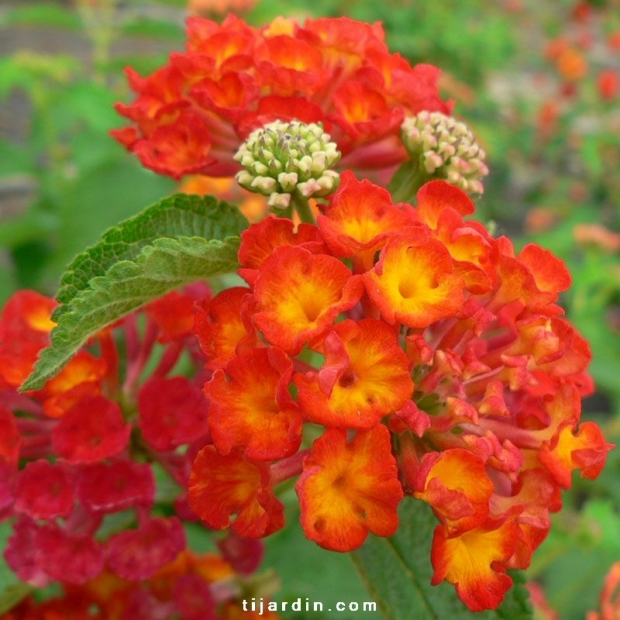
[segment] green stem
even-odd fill
[[[281,209],[274,207],[270,207],[270,212],[278,217],[289,219],[292,219],[294,211],[292,202],[286,209]]]
[[[413,161],[407,161],[399,168],[390,182],[388,188],[392,195],[392,199],[394,203],[401,202],[412,202],[417,192],[426,182],[430,180],[429,176],[421,167],[417,167]]]
[[[310,206],[308,199],[301,195],[299,192],[295,191],[292,195],[291,203],[297,212],[299,216],[301,221],[306,223],[315,224],[315,219]]]

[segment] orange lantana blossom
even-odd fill
[[[117,111],[132,124],[112,132],[113,136],[140,159],[145,167],[177,179],[189,174],[230,177],[240,170],[232,155],[253,130],[273,121],[295,119],[309,123],[321,123],[337,142],[343,155],[342,166],[392,171],[408,157],[398,137],[402,120],[423,110],[450,113],[451,105],[440,98],[438,88],[439,69],[422,63],[413,67],[401,56],[388,52],[382,27],[344,18],[307,19],[303,25],[282,17],[262,28],[252,27],[231,14],[221,24],[195,16],[187,20],[187,47],[185,52],[172,54],[168,64],[146,77],[140,77],[132,68],[127,70],[128,80],[137,98],[130,104],[117,104]]]
[[[316,223],[294,224],[291,219],[271,216],[251,225],[241,236],[239,274],[247,283],[222,292],[197,307],[195,329],[212,373],[203,390],[210,403],[208,444],[197,454],[189,484],[189,504],[208,526],[219,529],[231,526],[241,536],[260,538],[284,526],[284,508],[278,497],[278,484],[295,478],[303,529],[308,537],[324,548],[344,552],[358,548],[370,533],[390,537],[398,528],[397,508],[405,496],[430,504],[437,519],[432,545],[433,584],[448,580],[471,611],[498,607],[512,582],[507,569],[524,569],[550,529],[550,514],[561,509],[561,491],[570,487],[573,471],[592,479],[603,469],[609,447],[596,423],[580,420],[581,399],[594,389],[586,370],[591,356],[588,344],[564,317],[557,298],[571,283],[564,263],[534,243],[517,252],[507,237],[494,238],[483,225],[470,219],[475,205],[464,191],[439,179],[422,185],[413,204],[393,202],[390,192],[345,170],[338,190],[322,203]]]

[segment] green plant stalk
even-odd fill
[[[408,160],[400,166],[394,175],[388,186],[390,192],[394,203],[401,202],[412,202],[417,192],[431,177],[420,167],[415,165],[415,162]]]
[[[296,190],[292,193],[291,202],[301,221],[305,223],[315,224],[315,219],[309,204],[309,200],[302,195]]]

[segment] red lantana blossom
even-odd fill
[[[194,303],[197,291],[205,302],[211,296],[204,285],[165,297],[143,310],[143,318],[133,314],[95,336],[93,346],[80,350],[59,374],[37,391],[21,393],[16,389],[33,367],[40,350],[50,344],[51,314],[56,302],[36,293],[22,290],[9,300],[0,318],[0,520],[13,519],[13,529],[4,554],[9,567],[24,581],[39,587],[55,581],[80,585],[94,578],[107,566],[118,575],[134,579],[152,575],[185,548],[184,530],[177,517],[155,517],[150,514],[155,502],[155,477],[152,467],[155,462],[179,485],[187,485],[193,458],[208,436],[207,413],[209,406],[202,392],[204,360],[193,335]],[[123,512],[140,527],[111,536],[100,529],[105,516]],[[183,353],[197,362],[195,383],[184,377],[169,375]],[[125,337],[126,365],[121,366],[116,336]],[[142,377],[148,364],[154,376]],[[185,500],[185,493],[181,491],[178,500]]]
[[[234,553],[209,553],[199,555],[186,550],[178,554],[175,559],[165,564],[149,578],[138,580],[122,578],[107,568],[94,578],[79,584],[63,583],[57,594],[43,602],[30,595],[8,612],[1,616],[2,620],[76,620],[85,618],[103,620],[114,618],[162,618],[181,617],[187,620],[230,620],[242,618],[275,620],[279,617],[273,612],[256,613],[244,612],[241,595],[245,577],[254,572],[256,565],[248,574],[238,570],[236,563],[246,560],[248,544],[227,538],[222,541],[230,552],[234,545],[238,551]],[[251,540],[252,546],[259,544]]]
[[[397,137],[405,116],[424,110],[449,113],[451,106],[440,98],[437,85],[439,70],[432,66],[422,64],[412,67],[401,55],[388,53],[382,28],[345,18],[308,19],[302,24],[282,18],[263,28],[254,28],[230,14],[221,24],[197,17],[189,18],[187,24],[188,47],[185,52],[172,54],[168,64],[147,77],[141,77],[129,68],[127,72],[130,85],[137,97],[130,105],[116,104],[117,111],[132,122],[130,126],[112,132],[115,138],[138,156],[144,166],[177,179],[189,173],[231,177],[239,168],[232,158],[238,146],[255,129],[275,120],[321,122],[336,142],[343,155],[343,166],[389,170],[406,160],[407,156]]]

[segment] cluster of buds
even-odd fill
[[[198,521],[187,504],[187,487],[194,456],[208,439],[208,404],[200,387],[209,376],[193,332],[194,304],[211,296],[207,285],[196,285],[181,293],[170,294],[98,334],[91,346],[78,352],[66,367],[39,390],[20,393],[17,388],[30,373],[40,350],[49,345],[55,301],[32,291],[19,291],[9,301],[0,316],[0,521],[11,520],[13,532],[4,551],[5,561],[22,581],[38,588],[56,582],[67,585],[67,599],[50,605],[65,605],[78,592],[83,601],[109,587],[125,593],[113,603],[128,606],[122,618],[170,617],[176,608],[184,619],[211,617],[239,599],[262,557],[262,546],[255,541],[240,541],[234,534],[221,540],[222,559],[189,560],[183,521]],[[153,598],[152,581],[160,583],[162,573],[172,580],[171,563],[179,569],[178,582],[168,588],[169,599]],[[229,566],[221,578],[207,578],[206,566],[218,561]],[[201,614],[185,609],[189,591]],[[152,607],[169,609],[169,615],[146,612]],[[122,338],[125,358],[121,361],[118,341]],[[168,516],[162,516],[161,506],[169,504]],[[144,611],[132,616],[136,604]],[[178,373],[184,366],[191,378]],[[24,602],[25,610],[37,604]]]
[[[285,526],[284,507],[277,495],[280,483],[295,479],[305,536],[327,549],[343,552],[358,548],[370,533],[390,537],[398,527],[397,506],[406,495],[430,504],[438,520],[432,544],[433,584],[447,579],[470,610],[497,608],[512,581],[506,570],[525,568],[550,528],[549,513],[561,509],[561,490],[570,487],[573,470],[591,479],[601,472],[609,447],[596,423],[580,421],[580,399],[593,389],[586,370],[591,355],[586,342],[564,318],[556,300],[571,283],[564,263],[536,245],[527,245],[517,256],[508,238],[493,238],[482,224],[463,219],[475,211],[468,194],[440,179],[424,185],[417,194],[417,206],[393,203],[389,191],[344,171],[339,188],[321,208],[317,223],[294,224],[289,218],[267,217],[242,233],[239,274],[248,284],[225,290],[201,307],[194,326],[213,376],[203,387],[210,404],[208,420],[211,440],[197,453],[189,483],[189,505],[210,528],[231,528],[241,536],[261,538]]]
[[[309,19],[302,25],[293,20],[281,18],[258,30],[231,14],[221,24],[197,17],[188,19],[186,52],[172,54],[167,65],[145,78],[128,69],[129,82],[137,97],[131,105],[117,104],[117,111],[131,122],[130,126],[112,132],[113,136],[140,159],[144,166],[177,179],[185,175],[233,176],[240,170],[233,158],[238,146],[256,129],[276,120],[321,123],[334,139],[343,155],[341,166],[390,171],[408,158],[398,136],[404,117],[426,110],[450,113],[450,105],[441,99],[437,84],[440,72],[436,67],[422,64],[412,67],[402,56],[388,52],[382,27],[344,18]]]
[[[299,192],[303,198],[323,197],[332,193],[337,189],[340,175],[332,169],[341,157],[336,145],[318,124],[307,124],[296,121],[289,122],[275,121],[253,132],[235,155],[235,159],[245,169],[237,174],[236,180],[243,188],[269,197],[268,202],[269,206],[284,209],[288,207],[295,192]]]
[[[423,111],[406,119],[401,128],[401,137],[415,168],[419,168],[425,171],[430,179],[443,179],[471,194],[481,194],[483,190],[482,179],[489,173],[485,162],[486,155],[467,126],[454,118],[438,112]]]

